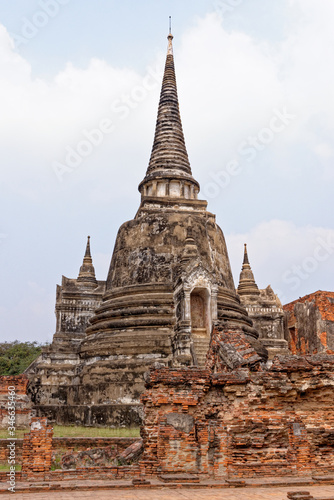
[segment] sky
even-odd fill
[[[248,244],[249,258],[258,286],[263,289],[270,284],[284,304],[317,290],[334,290],[334,165],[334,66],[334,2],[330,0],[149,0],[140,2],[132,0],[0,0],[0,341],[51,341],[55,330],[55,306],[56,284],[60,284],[62,275],[75,279],[83,258],[87,235],[91,235],[91,250],[98,280],[106,279],[117,231],[122,223],[133,218],[141,201],[137,188],[145,174],[152,146],[163,68],[167,49],[168,17],[172,16],[174,53],[181,117],[193,175],[201,185],[200,199],[208,199],[208,210],[214,214],[225,235],[236,286],[241,268],[244,242]]]

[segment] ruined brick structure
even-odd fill
[[[57,300],[56,304],[57,326],[52,344],[26,371],[30,381],[29,392],[38,416],[46,416],[52,421],[67,423],[79,422],[88,425],[122,425],[139,424],[142,420],[142,407],[140,397],[144,389],[144,374],[155,361],[167,366],[187,366],[204,367],[214,325],[223,337],[224,333],[246,342],[245,350],[253,353],[257,361],[287,351],[287,343],[284,338],[282,305],[270,287],[258,291],[246,252],[238,290],[236,291],[223,232],[217,224],[215,216],[207,210],[207,201],[199,199],[200,186],[192,174],[184,138],[178,102],[172,43],[173,36],[170,34],[152,150],[146,174],[139,186],[141,202],[134,219],[124,223],[119,229],[106,281],[96,281],[88,240],[84,261],[76,280],[63,277],[62,285],[57,287]],[[213,363],[220,370],[217,358]]]
[[[293,354],[310,354],[321,353],[334,354],[334,292],[318,291],[312,294],[307,295],[284,306],[284,310],[286,314],[286,336],[289,342],[289,348]]]
[[[271,361],[265,361],[262,344],[239,329],[222,325],[217,322],[213,329],[204,367],[192,366],[167,367],[157,362],[145,375],[146,389],[141,398],[144,408],[144,421],[141,431],[143,442],[136,441],[118,456],[111,446],[62,455],[63,471],[50,472],[52,451],[52,429],[45,418],[33,418],[30,433],[25,435],[22,452],[22,478],[33,480],[52,478],[110,477],[115,478],[168,475],[169,479],[178,474],[190,473],[203,478],[234,479],[258,477],[327,475],[334,473],[334,415],[332,402],[334,394],[334,356],[326,354],[277,356]],[[126,467],[113,464],[116,459],[123,459]]]
[[[52,446],[53,428],[48,423],[46,418],[40,418],[32,417],[30,432],[25,434],[23,443],[22,456],[22,472],[28,476],[32,476],[35,474],[47,472],[51,469],[52,451]]]
[[[334,472],[334,415],[332,406],[334,381],[334,357],[328,355],[298,356],[278,356],[271,362],[263,363],[242,334],[237,338],[232,334],[216,331],[213,336],[212,351],[208,355],[206,369],[195,368],[152,368],[147,378],[146,392],[142,396],[145,412],[145,422],[142,432],[145,450],[141,463],[142,470],[152,474],[165,474],[190,473],[219,478],[237,478],[269,476],[301,476],[313,473],[329,474]]]
[[[249,261],[246,244],[245,244],[243,264],[238,287],[237,292],[240,297],[241,303],[245,308],[255,327],[259,333],[259,337],[262,343],[267,349],[269,354],[269,358],[273,358],[277,354],[288,354],[288,344],[284,334],[284,313],[282,305],[278,297],[273,291],[270,285],[265,289],[258,289]]]
[[[30,399],[27,395],[27,391],[28,379],[26,375],[19,375],[15,376],[0,376],[0,428],[7,429],[9,425],[8,420],[8,416],[9,390],[12,394],[13,389],[15,394],[14,400],[15,406],[15,427],[18,429],[26,428],[30,425],[32,404]]]
[[[267,354],[257,341],[258,333],[236,293],[224,236],[212,213],[207,211],[207,202],[198,198],[200,187],[192,174],[184,139],[178,101],[172,44],[173,37],[170,33],[153,146],[146,174],[139,186],[141,202],[135,218],[123,224],[118,233],[106,282],[97,282],[88,243],[83,265],[76,280],[63,277],[62,286],[57,288],[57,330],[51,345],[27,371],[30,380],[29,391],[38,413],[58,422],[80,421],[88,424],[125,425],[141,421],[140,396],[144,389],[144,374],[153,362],[158,361],[169,366],[204,366],[213,324],[221,325],[236,333],[243,333],[265,359]]]

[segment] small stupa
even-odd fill
[[[237,291],[241,301],[259,334],[262,345],[268,350],[269,358],[272,358],[278,354],[288,355],[288,343],[285,338],[284,327],[284,314],[283,307],[279,298],[274,292],[269,284],[266,289],[259,289],[256,283],[253,272],[250,265],[247,249],[247,244],[244,244],[244,257]]]

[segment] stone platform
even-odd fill
[[[113,500],[121,499],[138,500],[176,499],[203,500],[261,500],[286,500],[289,492],[307,491],[317,500],[334,500],[334,477],[328,477],[328,484],[319,484],[310,477],[300,478],[288,478],[271,477],[257,480],[253,479],[246,480],[244,486],[236,488],[225,481],[203,480],[199,483],[164,483],[155,478],[147,478],[151,484],[142,486],[138,485],[134,486],[131,480],[88,480],[50,481],[33,483],[29,482],[18,482],[15,495],[18,500],[31,498],[52,500],[50,499],[65,500],[75,498],[91,498],[93,493],[95,499],[104,498],[111,498],[111,491]],[[12,493],[9,494],[6,488],[6,483],[0,482],[0,489],[1,499],[6,500],[12,498]]]

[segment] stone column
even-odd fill
[[[211,320],[212,322],[216,321],[218,317],[217,304],[218,287],[215,285],[213,285],[211,291]]]
[[[191,312],[190,293],[191,295],[190,289],[186,289],[184,290],[183,299],[183,318],[186,322],[187,321],[191,322]]]

